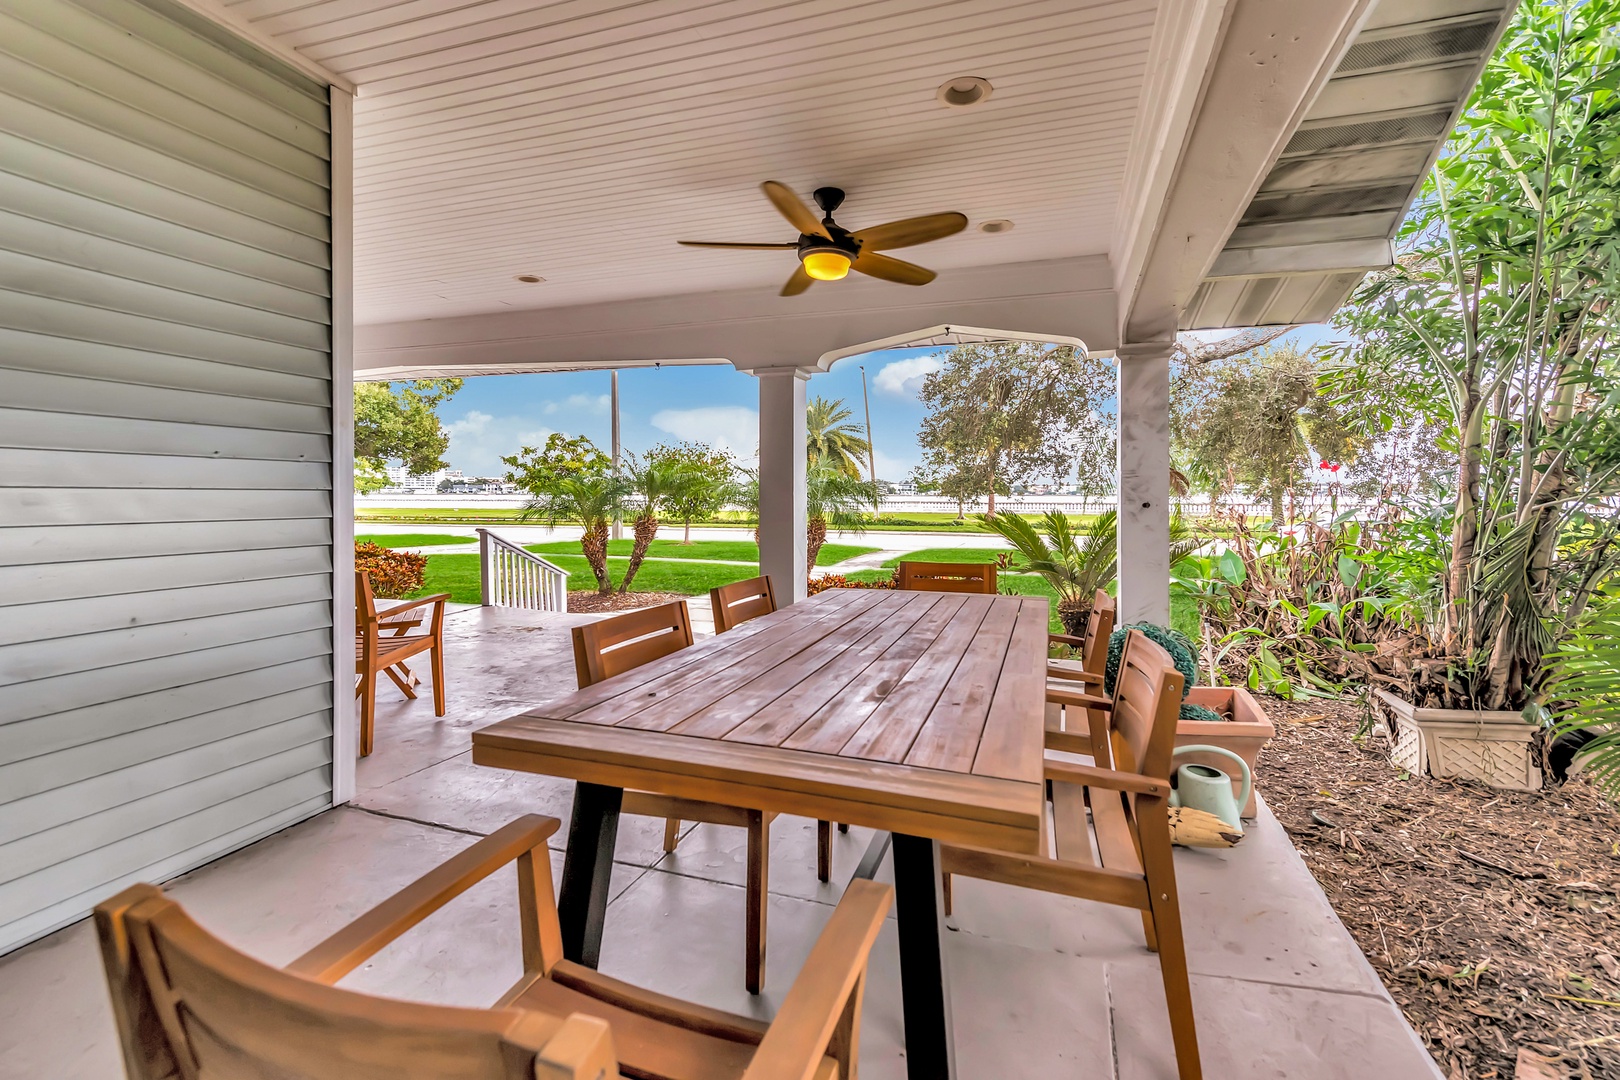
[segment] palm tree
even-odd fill
[[[633,524],[633,544],[629,562],[619,588],[620,593],[628,592],[631,584],[659,527],[658,515],[663,505],[682,494],[686,471],[674,465],[650,461],[642,463],[631,457],[626,485],[627,492],[640,496],[642,502]]]
[[[829,527],[858,533],[864,531],[867,508],[875,508],[882,497],[875,484],[817,461],[807,471],[807,548],[806,571],[813,569],[820,549],[826,541]]]
[[[520,520],[544,519],[552,527],[560,521],[579,521],[584,529],[580,548],[596,579],[600,595],[612,593],[612,582],[608,572],[607,557],[610,523],[616,513],[623,509],[626,484],[621,478],[605,474],[575,474],[551,479],[546,488],[529,499],[520,513]]]
[[[862,473],[861,458],[869,453],[870,444],[858,426],[847,423],[852,414],[841,399],[834,400],[817,396],[810,401],[806,412],[807,435],[807,462],[812,469],[824,460],[834,470],[849,478],[858,480]]]

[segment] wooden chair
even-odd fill
[[[748,620],[777,611],[770,577],[762,576],[712,588],[710,594],[716,634],[726,632]],[[817,870],[818,880],[825,883],[830,881],[832,844],[831,837],[831,823],[818,820],[817,853]],[[847,832],[848,824],[839,824],[839,832]]]
[[[414,679],[402,661],[423,652],[429,652],[436,714],[442,717],[446,712],[443,654],[444,607],[451,594],[439,594],[392,605],[380,615],[368,576],[364,571],[356,571],[356,624],[355,647],[356,695],[361,701],[360,756],[372,753],[375,727],[377,675],[385,673],[408,698],[415,699]],[[404,613],[430,604],[434,607],[427,632],[411,634],[413,619],[400,619]]]
[[[1181,1080],[1200,1080],[1201,1076],[1168,821],[1171,760],[1184,680],[1165,650],[1135,630],[1129,636],[1111,701],[1049,686],[1048,695],[1088,710],[1104,730],[1089,738],[1073,733],[1047,732],[1045,773],[1052,790],[1054,852],[1047,855],[1024,855],[953,845],[942,846],[941,865],[946,876],[945,905],[951,911],[950,875],[967,875],[1140,910],[1148,947],[1158,953]],[[1090,766],[1058,758],[1051,752],[1088,754],[1100,743],[1106,756]]]
[[[899,566],[899,588],[906,590],[982,594],[996,595],[997,591],[997,571],[993,564],[971,563],[900,561]]]
[[[747,831],[746,921],[745,936],[745,984],[750,993],[759,993],[763,984],[767,934],[769,834],[773,813],[644,792],[625,791],[621,808],[622,813],[665,818],[664,850],[671,853],[676,848],[681,820],[744,827]],[[635,611],[572,628],[578,683],[581,689],[693,645],[689,608],[679,601]]]
[[[723,633],[748,620],[777,610],[770,578],[764,575],[710,589],[710,595],[716,633]]]
[[[1080,636],[1061,634],[1049,634],[1049,644],[1064,645],[1081,650],[1078,659],[1049,659],[1047,672],[1049,685],[1077,688],[1083,692],[1102,693],[1109,641],[1115,627],[1117,610],[1115,598],[1101,590],[1096,590],[1084,635]],[[1062,731],[1071,728],[1089,731],[1093,728],[1089,718],[1083,722],[1067,723],[1065,706],[1049,700],[1046,707],[1046,727],[1048,731]]]
[[[636,988],[563,958],[547,841],[560,822],[530,814],[475,843],[281,969],[254,960],[205,931],[177,904],[152,885],[134,885],[95,908],[95,918],[128,1080],[611,1080],[622,1075],[655,1080],[831,1080],[853,1076],[868,954],[891,902],[892,889],[864,880],[851,883],[770,1025]],[[332,985],[465,890],[516,861],[524,975],[492,1008],[437,1006],[377,997]]]

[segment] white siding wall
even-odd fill
[[[132,880],[162,880],[331,805],[333,657],[330,111],[325,90],[165,0],[0,0],[0,952],[52,930]]]

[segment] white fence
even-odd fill
[[[486,528],[478,528],[480,548],[481,602],[483,606],[501,606],[547,611],[566,612],[568,572],[531,552],[498,536]]]

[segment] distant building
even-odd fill
[[[465,480],[463,473],[458,470],[438,470],[428,474],[412,475],[406,466],[391,466],[386,469],[389,483],[383,491],[389,493],[428,494],[437,492],[442,482],[449,480],[453,484]]]

